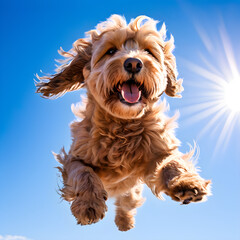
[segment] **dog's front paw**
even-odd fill
[[[100,198],[95,196],[97,195],[93,194],[89,194],[88,198],[83,198],[79,196],[72,202],[71,209],[72,213],[75,217],[77,220],[78,224],[83,225],[87,225],[98,222],[100,220],[105,216],[105,212],[107,211],[107,207],[105,202],[107,199],[107,195],[106,191],[103,190]],[[94,197],[92,196],[95,195]]]
[[[212,182],[210,180],[206,180],[202,179],[199,175],[195,174],[191,174],[187,173],[173,178],[168,184],[168,188],[166,192],[165,193],[170,196],[173,200],[182,202],[182,204],[188,204],[191,202],[198,202],[206,200],[206,196],[211,195],[210,186],[208,185]]]

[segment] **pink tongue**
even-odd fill
[[[126,102],[133,103],[137,103],[141,96],[141,91],[139,91],[138,86],[137,88],[136,84],[132,83],[125,83],[122,85],[122,89],[121,92],[122,96]]]

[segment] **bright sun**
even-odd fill
[[[237,80],[232,80],[231,82],[227,84],[224,95],[225,99],[224,99],[227,106],[231,111],[236,112],[234,113],[240,112],[240,79],[235,79]]]
[[[186,107],[185,111],[188,117],[185,123],[190,124],[196,121],[200,121],[207,118],[208,122],[203,127],[198,137],[199,138],[206,134],[217,134],[216,146],[214,152],[216,153],[221,149],[225,149],[231,137],[232,133],[237,131],[236,126],[240,126],[240,68],[234,56],[238,49],[232,46],[224,25],[223,24],[219,27],[220,41],[217,45],[210,40],[214,39],[207,34],[203,28],[197,29],[202,40],[207,50],[206,55],[200,52],[200,56],[203,61],[204,67],[189,61],[184,61],[190,70],[201,76],[201,81],[196,81],[193,86],[196,85],[196,91],[193,91],[194,95],[191,99],[191,105]],[[195,102],[192,101],[196,98]]]

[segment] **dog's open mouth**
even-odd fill
[[[118,88],[120,101],[122,102],[130,105],[138,103],[141,99],[142,92],[139,88],[139,87],[133,79],[131,79],[125,82]]]

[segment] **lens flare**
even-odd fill
[[[223,24],[219,29],[219,36],[220,34],[219,42],[211,42],[211,37],[205,32],[204,28],[197,27],[197,30],[202,41],[207,51],[207,56],[200,54],[200,57],[206,67],[203,67],[188,61],[182,60],[184,64],[188,67],[188,69],[196,73],[201,77],[201,81],[190,83],[192,87],[196,87],[195,95],[191,99],[191,105],[183,108],[181,112],[185,112],[186,120],[182,123],[191,124],[202,120],[208,117],[208,122],[202,129],[198,137],[199,139],[204,135],[217,135],[215,153],[220,149],[225,150],[228,143],[231,138],[233,132],[236,128],[237,124],[240,125],[240,76],[237,62],[234,56],[234,52],[225,28]],[[189,83],[185,81],[185,85]],[[219,49],[217,51],[217,45]]]

